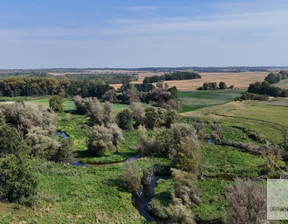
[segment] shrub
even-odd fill
[[[145,109],[145,126],[150,129],[155,129],[153,128],[161,127],[166,126],[164,127],[170,128],[170,127],[175,120],[176,120],[177,116],[176,112],[171,110],[167,110],[159,107],[150,107]]]
[[[172,109],[178,109],[177,94],[175,93],[175,89],[174,89],[170,91],[165,91],[161,88],[156,88],[152,90],[146,95],[146,99],[145,102],[149,103],[153,106],[158,107],[167,107],[168,102],[169,102],[169,106],[174,106],[176,107]],[[172,102],[171,100],[173,100],[173,104]]]
[[[196,135],[196,131],[191,127],[187,124],[182,124],[178,123],[172,125],[171,130],[171,136],[172,142],[170,142],[169,157],[172,158],[172,162],[173,166],[177,168],[185,171],[197,173],[199,169],[199,166],[201,158],[200,148],[198,140]]]
[[[174,224],[196,224],[195,220],[194,219],[194,214],[183,205],[181,204],[176,204],[178,205],[174,205],[172,209],[172,216],[169,223]]]
[[[219,89],[225,90],[226,88],[227,90],[227,86],[225,82],[221,81],[219,84]]]
[[[23,152],[25,152],[27,151],[27,147],[20,134],[16,129],[5,124],[5,123],[2,119],[1,123],[0,132],[0,158],[9,154],[13,154],[17,155]]]
[[[56,120],[57,114],[42,107],[41,106],[37,108],[35,107],[25,105],[24,103],[18,102],[19,103],[15,103],[7,105],[3,105],[2,113],[4,114],[6,122],[12,125],[17,129],[22,132],[23,132],[25,136],[29,131],[29,129],[36,127],[38,127],[45,131],[46,135],[50,135],[56,131]]]
[[[184,171],[197,173],[199,171],[200,159],[199,143],[194,139],[188,137],[184,139],[180,141],[180,142],[176,147],[171,150],[170,151],[170,158],[172,158],[172,162],[173,166]]]
[[[77,113],[83,115],[85,114],[88,118],[89,116],[89,122],[91,126],[96,125],[101,125],[102,123],[102,112],[101,108],[100,103],[97,98],[93,97],[95,98],[90,97],[84,98],[78,95],[74,97],[73,98],[76,108]]]
[[[106,91],[102,97],[102,100],[105,101],[109,101],[111,103],[115,103],[117,99],[116,98],[116,91],[113,89]]]
[[[115,119],[113,113],[112,109],[112,105],[109,101],[105,101],[104,106],[104,115],[103,120],[105,124],[108,123],[113,123]]]
[[[36,127],[37,128],[32,128],[26,136],[25,140],[30,150],[30,154],[35,157],[45,158],[45,159],[49,160],[54,161],[54,158],[57,151],[60,146],[58,142],[55,140],[46,135],[42,128]]]
[[[123,103],[130,104],[130,103],[139,101],[139,93],[137,89],[136,89],[132,84],[130,88],[123,91]]]
[[[142,125],[144,121],[145,116],[144,114],[144,110],[141,104],[139,103],[134,103],[130,104],[130,109],[132,112],[132,117],[136,123],[136,126]]]
[[[123,134],[121,129],[117,126],[118,125],[114,123],[111,123],[107,124],[107,127],[112,137],[111,142],[112,140],[112,143],[116,150],[116,152],[119,152],[118,148],[118,144],[124,140]]]
[[[89,123],[91,126],[96,125],[101,125],[102,123],[102,110],[100,104],[100,103],[97,98],[93,98],[93,100],[86,104],[86,116],[89,117]]]
[[[141,181],[141,169],[135,162],[131,161],[132,162],[126,162],[121,177],[122,182],[125,188],[130,192],[140,197],[142,188]]]
[[[274,84],[280,82],[281,78],[279,74],[271,73],[269,73],[268,76],[265,77],[265,81],[266,81],[270,84]]]
[[[245,181],[238,179],[235,180],[235,185],[230,187],[229,192],[228,199],[230,207],[227,212],[227,223],[233,223],[238,224],[242,223],[249,224],[255,224],[270,223],[266,219],[266,191],[261,187],[254,184],[249,180]]]
[[[240,98],[236,99],[237,100],[254,100],[263,101],[267,101],[269,100],[269,96],[267,95],[261,95],[253,93],[244,92]]]
[[[70,162],[73,158],[73,151],[74,145],[72,140],[70,139],[64,139],[61,146],[59,147],[58,148],[57,152],[56,152],[53,160],[56,162],[62,163],[66,163]]]
[[[128,109],[127,109],[120,111],[117,115],[117,122],[119,127],[124,130],[131,130],[132,128],[131,122],[132,120],[132,114],[130,110]]]
[[[32,205],[34,201],[33,197],[36,193],[37,185],[37,181],[35,177],[32,173],[28,163],[27,162],[27,158],[16,156],[14,154],[10,154],[0,160],[0,197],[6,199],[10,202],[18,202],[24,204]]]
[[[63,112],[64,107],[63,104],[62,97],[61,97],[57,95],[53,96],[49,99],[49,107],[54,111],[58,113]]]
[[[172,215],[169,206],[168,208],[161,204],[161,202],[157,199],[154,198],[149,202],[148,207],[148,212],[154,216],[155,217],[162,219],[167,219]]]
[[[174,169],[172,169],[172,174],[174,181],[174,198],[180,199],[182,204],[191,208],[201,203],[200,194],[200,193],[194,182],[197,179],[195,174],[188,173],[180,170]]]
[[[193,124],[193,126],[196,131],[196,132],[198,139],[204,139],[205,137],[204,129],[205,123],[201,121],[195,121]]]
[[[104,156],[107,151],[111,148],[113,147],[113,145],[111,139],[112,139],[112,135],[108,128],[107,128],[103,126],[98,126],[98,125],[91,128],[91,133],[88,138],[88,150],[89,150],[94,154],[99,157]]]

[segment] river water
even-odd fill
[[[160,179],[164,179],[166,180],[170,178],[167,176],[154,176],[151,180],[151,181],[150,185],[144,185],[143,188],[143,192],[140,198],[136,196],[133,197],[133,204],[136,209],[137,207],[137,209],[142,216],[146,219],[147,223],[152,222],[161,223],[165,224],[168,223],[168,220],[164,219],[160,219],[153,216],[148,212],[148,205],[154,197],[154,190],[157,186],[157,181]]]

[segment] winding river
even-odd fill
[[[170,178],[167,176],[153,176],[151,180],[151,181],[150,185],[144,185],[142,194],[140,198],[136,196],[133,196],[133,204],[134,206],[139,212],[147,221],[147,223],[151,222],[155,222],[160,224],[164,224],[168,223],[168,220],[164,219],[160,219],[153,216],[148,212],[148,204],[150,203],[154,196],[154,190],[157,186],[157,181],[160,179],[164,179],[166,180]],[[121,163],[133,161],[142,158],[139,154],[137,155],[132,157],[126,160],[112,163],[104,164],[102,165],[109,165],[117,163]],[[91,164],[84,164],[78,161],[70,161],[70,165],[80,167],[85,167],[87,166]],[[64,132],[59,131],[59,132],[54,133],[55,136],[61,136],[65,139],[69,139],[71,137]],[[93,165],[96,166],[100,166],[98,165]]]

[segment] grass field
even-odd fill
[[[216,91],[180,91],[178,94],[179,99],[181,103],[182,109],[181,107],[180,113],[196,110],[201,108],[208,107],[214,105],[224,104],[233,101],[236,97],[240,96],[243,91],[244,90],[231,90],[223,91],[220,90]]]
[[[76,167],[68,165],[62,165],[44,161],[35,161],[35,170],[40,183],[37,198],[37,204],[31,208],[14,204],[0,203],[0,223],[83,223],[143,223],[144,219],[132,205],[131,194],[122,189],[120,183],[120,178],[124,163],[102,166]],[[232,91],[199,91],[179,92],[179,97],[182,107],[181,119],[191,124],[195,118],[206,121],[205,132],[208,138],[211,132],[209,121],[212,122],[216,119],[221,122],[221,134],[227,139],[237,142],[259,144],[249,137],[241,128],[246,128],[264,136],[267,140],[278,144],[282,142],[282,130],[288,127],[288,121],[287,116],[288,108],[284,106],[275,106],[288,100],[275,98],[267,102],[248,101],[234,102],[233,99],[241,94],[242,90],[234,90]],[[205,222],[221,220],[228,206],[227,197],[227,189],[236,177],[256,179],[261,175],[267,163],[267,158],[240,151],[235,148],[209,144],[204,140],[200,142],[202,155],[202,170],[206,178],[196,180],[195,183],[200,190],[202,203],[192,209],[197,219]],[[71,113],[69,122],[66,117],[67,112],[75,109],[72,100],[64,99],[65,113],[59,114],[58,129],[64,131],[74,140],[75,150],[79,152],[79,161],[100,164],[124,160],[136,154],[138,139],[136,131],[124,132],[125,140],[119,147],[120,153],[109,152],[106,156],[99,158],[90,155],[87,151],[86,140],[90,131],[87,125],[87,117]],[[159,200],[164,207],[168,207],[171,202],[171,194],[173,190],[173,179],[160,181],[155,191],[155,199]],[[170,166],[170,160],[166,158],[145,157],[135,162],[142,168],[148,168],[156,164]],[[48,99],[28,99],[27,104],[48,106]],[[115,104],[112,109],[115,114],[121,110],[127,108],[127,105]]]
[[[244,102],[231,102],[227,104],[208,107],[194,111],[182,113],[183,116],[190,116],[212,121],[215,119],[220,121],[222,125],[229,126],[236,126],[246,128],[256,132],[263,135],[267,137],[267,139],[275,143],[281,143],[282,139],[282,131],[288,128],[288,121],[287,116],[288,108],[281,106],[274,106],[262,103],[248,101]]]
[[[279,83],[275,84],[273,84],[273,85],[283,89],[288,89],[288,79],[284,79],[286,80],[281,80]]]
[[[53,223],[57,224],[74,223],[132,223],[141,223],[142,219],[139,213],[133,206],[131,200],[131,194],[119,189],[119,178],[123,165],[117,165],[97,167],[86,167],[82,168],[55,164],[54,163],[42,161],[34,165],[37,167],[37,174],[39,181],[38,196],[37,204],[32,208],[21,206],[14,204],[8,204],[0,203],[0,224],[17,223]]]

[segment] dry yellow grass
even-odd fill
[[[268,72],[245,72],[241,73],[199,73],[202,77],[202,79],[184,80],[180,80],[166,81],[170,87],[175,86],[181,91],[187,91],[196,90],[197,88],[202,86],[204,82],[215,82],[219,83],[220,81],[224,81],[228,86],[232,85],[236,88],[248,88],[249,84],[250,84],[257,81],[263,81],[266,76],[267,76]],[[133,82],[133,84],[142,83],[144,78],[147,76],[156,75],[161,75],[164,73],[139,73],[139,80],[135,82]],[[122,85],[120,84],[111,85],[117,89]]]

